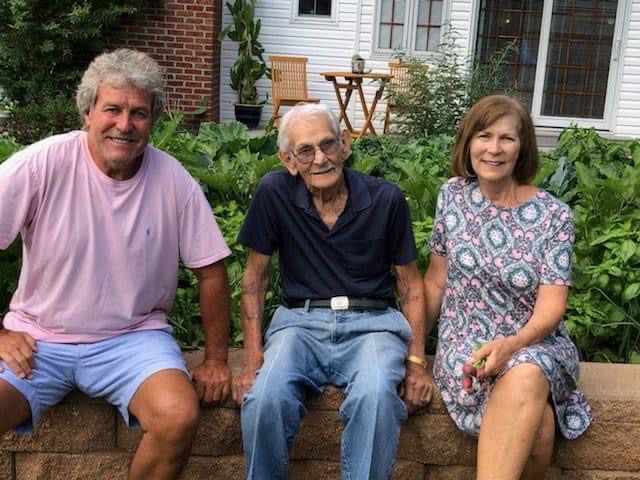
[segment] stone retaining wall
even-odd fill
[[[59,405],[48,412],[34,435],[26,436],[10,433],[0,439],[0,480],[123,480],[127,478],[128,463],[140,437],[139,432],[127,429],[115,409],[103,401],[90,399],[75,391]],[[594,423],[584,436],[572,442],[558,438],[553,459],[553,467],[546,479],[555,480],[640,480],[640,366],[584,363],[582,367],[581,385],[593,406]],[[429,407],[413,415],[402,432],[395,478],[405,480],[474,480],[476,442],[458,431],[446,413],[443,403],[438,396]],[[338,479],[341,423],[337,410],[343,396],[338,390],[329,388],[324,395],[308,399],[309,414],[305,419],[292,451],[292,479]],[[242,479],[243,461],[238,408],[231,402],[221,408],[204,408],[192,455],[183,479],[200,480]],[[241,352],[237,351],[231,355],[232,366],[238,368]],[[188,362],[194,364],[199,354],[186,354]]]

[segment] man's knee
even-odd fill
[[[130,411],[139,421],[144,432],[159,436],[167,443],[180,441],[192,437],[195,433],[199,419],[200,409],[196,393],[186,376],[182,372],[174,371],[165,371],[150,377],[140,388],[130,403]]]
[[[172,396],[157,403],[153,408],[153,415],[149,416],[144,423],[141,420],[141,426],[145,432],[157,435],[169,443],[178,442],[190,438],[194,435],[198,425],[200,410],[197,400],[195,402],[190,398],[183,398]]]
[[[402,414],[400,407],[403,403],[397,392],[397,385],[389,379],[378,378],[360,382],[352,387],[349,392],[345,401],[344,409],[348,415],[352,415],[354,410],[360,408],[364,411],[379,412],[388,415],[397,411],[398,415]]]

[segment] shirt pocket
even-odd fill
[[[360,240],[350,241],[347,245],[347,266],[350,276],[355,280],[365,280],[374,278],[387,272],[390,266],[387,257],[384,239],[370,239],[368,240]]]

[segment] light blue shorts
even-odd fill
[[[84,344],[66,344],[37,341],[37,351],[34,355],[35,367],[33,371],[32,379],[19,379],[4,362],[0,378],[16,388],[28,401],[31,411],[31,419],[17,427],[16,431],[23,433],[31,433],[48,407],[58,404],[75,387],[91,397],[101,397],[118,408],[126,423],[132,427],[139,427],[137,419],[129,414],[128,407],[134,394],[143,382],[153,374],[166,369],[178,369],[189,375],[180,350],[169,329],[162,330],[146,330],[124,334],[107,340]]]

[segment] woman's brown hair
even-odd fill
[[[506,115],[514,115],[518,120],[518,132],[521,145],[519,155],[513,173],[514,179],[521,184],[529,184],[535,176],[539,166],[537,145],[534,127],[530,116],[526,109],[516,98],[500,95],[495,95],[482,98],[470,109],[463,120],[457,133],[451,159],[452,169],[455,176],[473,177],[477,176],[472,167],[469,153],[471,140],[479,132],[487,128]]]

